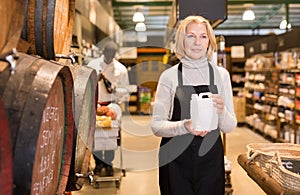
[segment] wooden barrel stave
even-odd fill
[[[96,108],[95,101],[95,92],[97,85],[97,75],[94,69],[89,68],[84,66],[79,66],[81,67],[73,68],[74,86],[74,109],[75,123],[77,131],[77,134],[73,151],[74,158],[71,166],[67,188],[67,191],[71,191],[80,190],[84,183],[84,178],[78,178],[74,175],[77,173],[81,173],[83,174],[88,172],[88,170],[92,148],[96,114],[95,109]]]
[[[45,53],[43,39],[45,32],[43,29],[44,28],[49,28],[45,26],[47,26],[47,23],[43,22],[45,21],[44,8],[45,7],[44,4],[48,1],[40,0],[39,1],[35,1],[34,17],[34,30],[35,46],[36,54],[40,56],[47,58],[45,59],[50,59],[47,57],[47,53]],[[51,42],[51,40],[48,41]],[[49,25],[51,26],[50,23]],[[51,30],[53,29],[48,29]]]
[[[1,26],[0,37],[0,55],[4,53],[6,53],[17,47],[19,39],[21,35],[22,28],[24,15],[25,6],[25,2],[24,1],[16,0],[11,0],[9,1],[0,1],[0,11],[1,15],[0,20]]]
[[[17,67],[16,72],[13,76],[22,75],[23,79],[19,85],[14,85],[15,91],[12,86],[9,86],[11,82],[6,83],[11,90],[7,90],[15,93],[4,93],[4,104],[9,99],[14,99],[13,103],[6,104],[5,110],[10,110],[10,106],[17,102],[19,105],[13,108],[15,112],[8,112],[9,118],[9,124],[13,123],[19,123],[14,140],[14,155],[13,159],[14,167],[14,194],[63,194],[66,187],[71,162],[74,134],[74,123],[72,106],[73,96],[73,81],[70,69],[66,66],[24,54],[20,54],[20,58],[17,62]],[[53,116],[58,116],[57,121]],[[45,144],[48,139],[49,143]],[[10,97],[5,96],[10,94]]]
[[[2,56],[12,51],[12,49],[17,48],[18,44],[21,34],[23,22],[24,14],[24,1],[16,0],[11,0],[9,1],[0,1],[0,11],[1,15],[0,20],[1,27],[0,34],[0,60],[4,60],[5,56]],[[4,89],[3,88],[7,81],[10,75],[10,64],[4,61],[0,61],[0,97],[1,97]]]
[[[74,22],[75,12],[75,0],[53,0],[43,1],[31,0],[27,0],[27,12],[24,21],[21,38],[30,43],[29,54],[36,54],[46,59],[55,60],[55,54],[62,54],[66,55],[69,54],[72,41],[72,34]]]
[[[3,104],[6,109],[10,119],[9,121],[10,133],[11,134],[13,151],[14,151],[15,143],[18,132],[19,127],[22,114],[26,100],[26,97],[29,89],[27,84],[31,79],[26,77],[27,70],[29,70],[32,64],[34,64],[39,58],[32,58],[24,57],[24,55],[20,54],[20,59],[17,61],[15,74],[11,75],[5,86],[2,98]]]
[[[8,81],[11,75],[11,72],[10,67],[8,63],[9,62],[0,62],[0,97],[2,97],[6,84]]]
[[[12,157],[12,153],[11,140],[9,132],[7,115],[5,111],[1,101],[0,102],[0,125],[1,129],[0,144],[0,194],[11,195],[13,190],[13,176]]]

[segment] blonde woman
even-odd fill
[[[214,33],[209,21],[200,16],[189,16],[182,21],[178,28],[175,39],[175,53],[180,62],[162,73],[160,77],[155,98],[154,109],[151,124],[152,130],[156,136],[162,137],[159,158],[159,182],[161,195],[223,195],[225,179],[223,146],[220,133],[221,131],[227,133],[232,131],[236,126],[237,122],[233,105],[232,90],[229,73],[225,68],[217,66],[212,62],[212,56],[216,46],[216,42]],[[198,94],[204,92],[210,92],[209,97],[213,100],[218,116],[218,120],[217,129],[211,130],[204,129],[200,131],[193,129],[190,113],[190,100],[192,94]]]

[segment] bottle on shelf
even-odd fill
[[[222,35],[220,35],[217,40],[218,40],[218,48],[217,61],[218,65],[222,66],[226,68],[227,62],[226,64],[226,59],[225,44],[225,37]]]

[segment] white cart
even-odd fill
[[[125,169],[123,169],[123,159],[121,145],[121,129],[120,120],[112,120],[111,127],[100,127],[102,126],[96,124],[95,134],[94,135],[94,146],[93,150],[96,151],[115,150],[119,149],[120,153],[120,162],[119,167],[113,167],[114,171],[114,175],[112,176],[103,176],[93,175],[93,180],[92,184],[94,188],[99,188],[101,182],[105,182],[114,181],[115,183],[116,188],[119,188],[122,177],[126,175]]]

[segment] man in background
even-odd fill
[[[118,48],[114,42],[110,41],[105,44],[103,51],[103,55],[98,58],[94,59],[89,62],[87,66],[92,68],[96,70],[99,79],[98,86],[98,103],[97,107],[108,108],[110,111],[120,115],[115,118],[121,118],[120,113],[113,109],[116,104],[120,104],[122,102],[127,102],[129,99],[129,83],[128,72],[125,66],[115,59]],[[115,155],[113,150],[105,150],[103,151],[94,151],[94,157],[96,165],[94,171],[95,173],[100,172],[102,168],[105,168],[106,176],[112,176],[113,174],[112,162]]]

